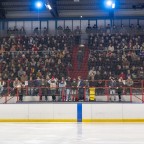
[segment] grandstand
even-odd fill
[[[87,1],[57,0],[44,2],[38,1],[33,2],[13,0],[13,2],[8,0],[1,0],[0,5],[1,12],[0,29],[0,103],[38,102],[53,102],[51,101],[62,102],[68,101],[70,102],[81,101],[86,102],[90,101],[97,102],[113,102],[113,97],[115,102],[134,102],[143,103],[144,99],[144,33],[143,4],[141,1],[129,0],[118,3],[115,1],[105,1],[102,3],[96,0]],[[121,98],[119,98],[118,91],[121,86]],[[50,82],[54,80],[55,81],[54,85]]]
[[[144,0],[0,0],[0,144],[48,144],[46,143],[55,144],[87,144],[114,144],[141,144],[144,142],[143,131],[143,123],[137,125],[136,123],[144,122],[143,104],[144,102]],[[98,124],[98,122],[111,122],[111,124]],[[122,124],[125,122],[135,122],[135,124]],[[58,122],[52,123],[47,124],[47,122]]]

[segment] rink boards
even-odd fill
[[[110,104],[102,103],[65,103],[67,104],[59,103],[48,103],[46,104],[8,104],[0,105],[0,122],[144,122],[144,105],[142,104],[135,104],[129,103],[131,104],[113,103],[108,103]]]

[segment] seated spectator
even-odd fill
[[[144,79],[144,71],[143,67],[140,67],[139,71],[138,69],[138,74],[137,74],[139,79],[142,80]]]
[[[89,23],[86,29],[86,33],[90,33],[92,29]]]
[[[48,30],[45,26],[43,30],[43,35],[47,35],[48,34]]]
[[[34,35],[38,35],[39,33],[39,28],[37,26],[34,30]]]
[[[121,73],[119,76],[120,79],[121,77],[123,81],[124,80],[126,79],[126,75],[122,72]]]
[[[89,72],[88,77],[89,75],[89,78],[95,77],[96,73],[95,68],[93,66],[92,68]]]
[[[109,34],[110,34],[111,30],[111,27],[109,23],[106,27],[106,33]]]
[[[23,68],[22,70],[22,66],[18,72],[18,77],[20,78],[24,73]]]
[[[132,87],[134,83],[130,76],[129,76],[125,82],[126,87],[127,86],[126,90],[127,88],[126,93],[127,91],[130,95],[130,90],[132,92],[130,88]]]
[[[21,27],[20,31],[20,35],[25,35],[26,33],[25,28],[23,27]]]
[[[27,72],[23,72],[22,76],[21,77],[21,82],[24,83],[27,81],[28,81],[28,77],[26,73]]]
[[[58,26],[57,28],[57,32],[60,36],[61,35],[63,34],[63,30],[62,26]]]
[[[64,33],[67,35],[69,35],[71,32],[70,28],[68,26],[64,29]]]
[[[108,51],[109,51],[113,52],[114,51],[114,47],[111,43],[108,47]]]

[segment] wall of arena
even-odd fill
[[[60,103],[50,103],[48,104],[10,104],[0,105],[0,122],[144,122],[144,112],[143,114],[144,105],[142,104],[126,104],[118,103],[120,104],[115,103],[111,104],[104,104],[84,103],[64,103],[66,104]]]

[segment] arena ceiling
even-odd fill
[[[77,18],[81,16],[83,16],[83,18],[88,17],[105,17],[109,16],[109,11],[104,8],[103,1],[105,0],[49,0],[49,4],[50,3],[53,9],[50,11],[45,7],[44,9],[40,10],[39,11],[34,8],[34,2],[37,0],[0,0],[0,10],[1,18],[37,18],[35,17],[42,18],[70,18],[72,17]],[[114,11],[116,17],[120,17],[129,16],[133,17],[134,16],[143,17],[144,15],[144,0],[117,0],[116,3],[116,8]],[[48,0],[40,0],[47,4]]]

